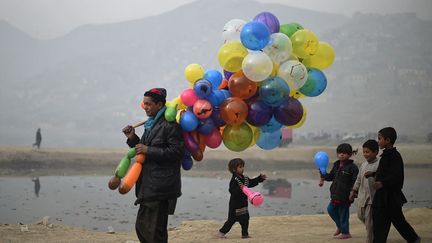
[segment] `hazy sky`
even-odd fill
[[[153,0],[0,0],[0,19],[5,20],[34,37],[45,39],[61,36],[69,32],[80,25],[102,23],[116,22],[140,18],[147,16],[159,14],[176,8],[184,4],[193,2],[199,0],[161,0],[157,1]],[[345,14],[349,16],[355,11],[378,13],[414,12],[420,17],[424,19],[432,19],[432,0],[258,0],[259,2],[274,3],[279,3],[291,6],[326,12]]]

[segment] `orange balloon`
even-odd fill
[[[125,194],[128,193],[135,184],[138,178],[141,173],[142,167],[142,165],[143,164],[135,162],[137,163],[134,163],[127,173],[123,179],[120,184],[119,191],[121,194]]]
[[[137,154],[135,158],[136,162],[137,163],[143,164],[141,163],[143,163],[145,159],[145,155],[143,154]]]
[[[248,112],[248,108],[246,103],[241,99],[237,97],[230,97],[225,100],[220,107],[220,115],[223,120],[228,124],[238,125],[242,124],[245,120],[247,116]]]
[[[221,90],[222,89],[226,88],[228,85],[228,80],[225,79],[224,78],[218,88],[219,89]]]
[[[245,76],[243,72],[244,71],[238,71],[231,76],[228,83],[229,90],[234,97],[238,97],[242,99],[247,99],[251,97],[256,93],[257,87],[256,82],[252,81]]]

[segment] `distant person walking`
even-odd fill
[[[39,195],[40,187],[40,182],[39,177],[33,177],[32,180],[35,184],[34,187],[34,189],[36,197],[40,196]]]
[[[31,146],[33,147],[37,146],[38,149],[40,149],[41,141],[42,141],[41,128],[38,128],[36,134],[36,142]]]

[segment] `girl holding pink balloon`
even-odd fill
[[[253,205],[258,206],[264,201],[260,193],[252,192],[247,188],[254,187],[265,180],[267,178],[265,174],[261,174],[255,178],[251,179],[243,174],[244,172],[245,162],[240,158],[231,159],[228,165],[228,170],[232,173],[232,177],[230,181],[229,190],[230,194],[228,218],[221,229],[219,229],[217,237],[226,238],[225,234],[229,232],[235,222],[239,222],[242,229],[242,238],[249,238],[248,228],[249,224],[248,197]]]

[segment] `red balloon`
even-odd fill
[[[202,120],[207,118],[212,114],[213,108],[209,101],[202,99],[198,99],[193,105],[193,111],[196,116],[200,119]]]

